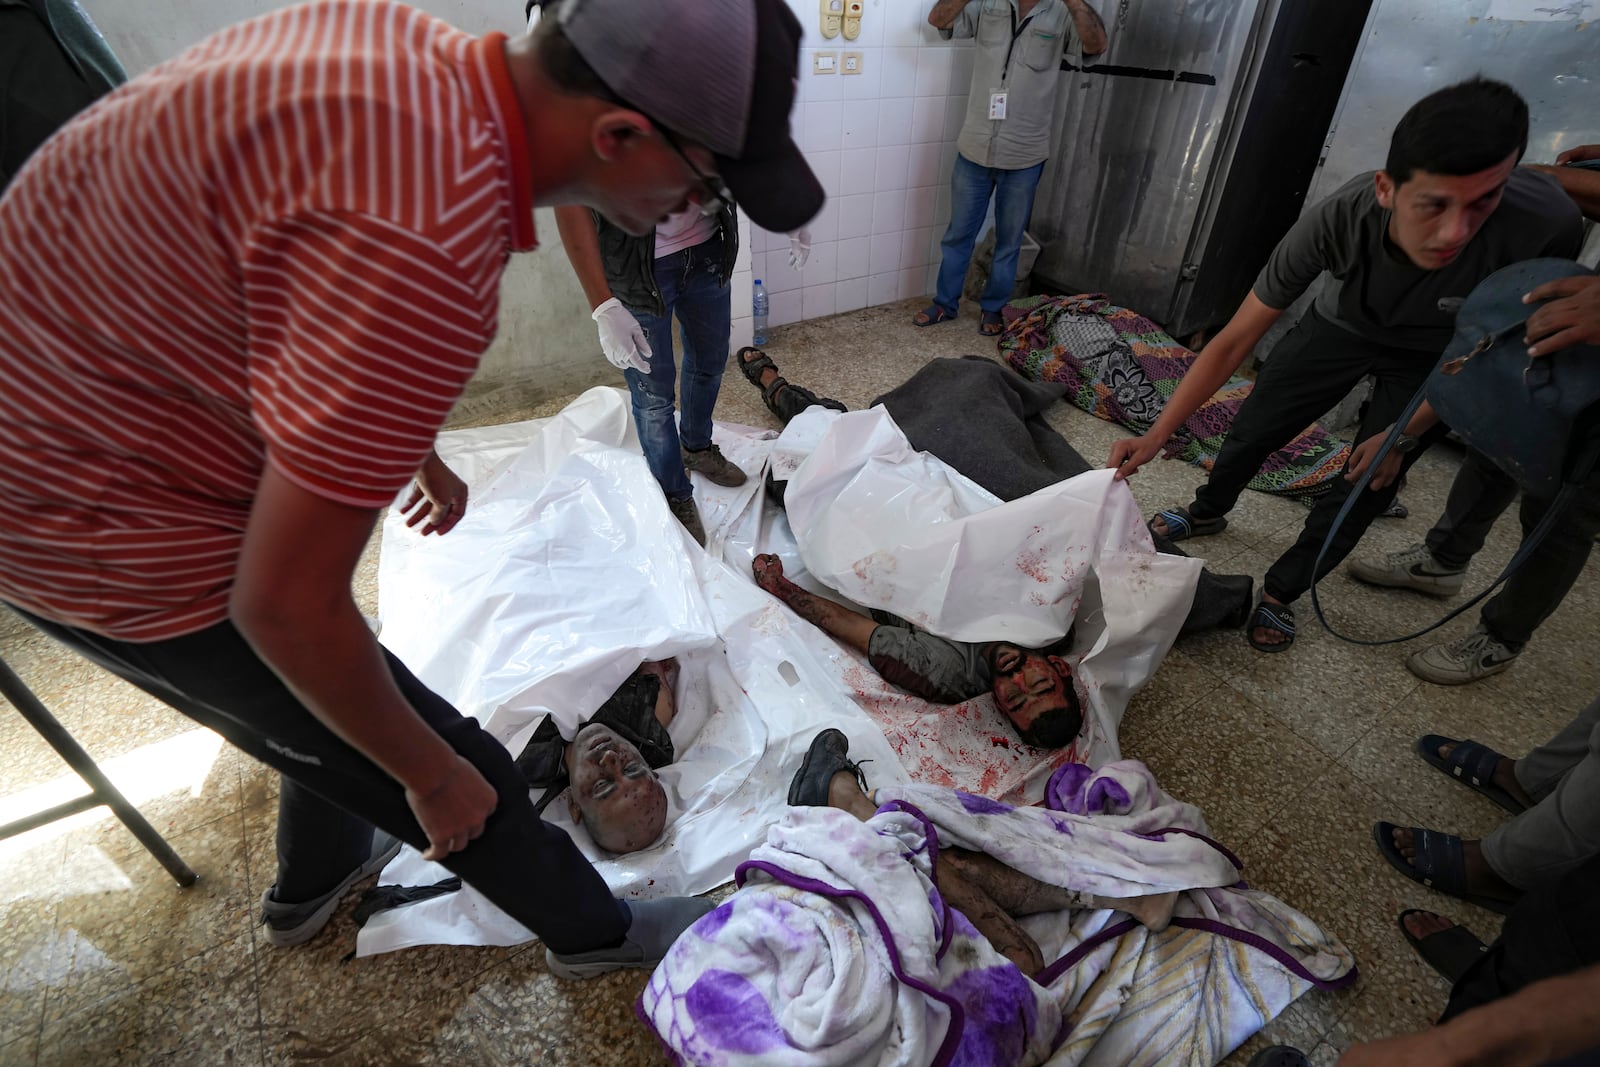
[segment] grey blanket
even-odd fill
[[[1015,499],[1094,468],[1059,433],[1047,424],[1042,414],[1067,391],[1063,384],[1030,382],[1001,364],[979,356],[934,359],[900,386],[876,399],[873,404],[883,404],[915,449],[929,452],[1005,501]],[[1203,569],[1182,633],[1243,625],[1253,607],[1252,580],[1249,575],[1218,575]],[[1165,554],[1186,555],[1174,543],[1156,536],[1156,547]]]

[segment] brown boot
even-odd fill
[[[706,546],[706,534],[693,495],[679,499],[668,499],[669,508],[674,517],[682,524],[701,547]]]
[[[713,444],[704,449],[695,452],[681,447],[681,457],[686,470],[703,474],[716,485],[727,487],[735,487],[743,484],[747,479],[745,472],[724,457],[717,445]]]

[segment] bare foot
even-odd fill
[[[1093,899],[1096,906],[1119,911],[1129,915],[1154,932],[1159,932],[1170,926],[1179,894],[1175,890],[1164,893],[1148,895],[1131,898],[1109,898],[1097,896]]]
[[[1516,760],[1501,756],[1492,775],[1492,782],[1526,807],[1533,807],[1536,802],[1520,785],[1514,774]],[[1441,758],[1447,759],[1457,746],[1454,745],[1441,745],[1437,751]]]
[[[776,367],[763,367],[759,374],[759,385],[764,391],[772,382],[780,377]],[[739,357],[741,364],[747,364],[754,361],[754,359],[766,354],[758,349],[749,348],[741,350]]]
[[[1513,900],[1520,895],[1520,890],[1506,882],[1489,866],[1483,856],[1480,842],[1476,840],[1463,840],[1463,863],[1467,888],[1471,892],[1496,899]],[[1393,840],[1397,848],[1408,861],[1413,861],[1417,852],[1411,828],[1396,827],[1393,832]]]
[[[1150,520],[1149,526],[1152,532],[1158,536],[1163,537],[1171,537],[1171,531],[1164,519],[1158,515]]]
[[[1277,645],[1286,643],[1292,640],[1292,636],[1272,627],[1257,626],[1252,629],[1252,639],[1260,644],[1269,645]],[[1263,592],[1262,602],[1276,606],[1283,606],[1283,602]]]
[[[862,821],[872,818],[877,809],[872,797],[863,791],[855,775],[846,769],[835,773],[830,779],[828,793],[828,806],[853,814]]]
[[[1433,934],[1444,932],[1458,925],[1453,921],[1435,913],[1424,911],[1412,911],[1404,917],[1403,924],[1405,929],[1414,937],[1420,940]]]

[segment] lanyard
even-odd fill
[[[1031,12],[1019,25],[1017,21],[1017,13],[1014,2],[1007,5],[1011,23],[1011,38],[1002,71],[1002,84],[1006,81],[1012,56],[1017,39],[1027,27],[1037,12]]]

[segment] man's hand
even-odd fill
[[[1444,1036],[1441,1027],[1412,1034],[1402,1035],[1355,1046],[1347,1050],[1338,1061],[1338,1067],[1467,1067],[1474,1062],[1474,1057],[1460,1049],[1452,1047],[1453,1043]]]
[[[426,520],[421,532],[424,536],[436,533],[441,535],[450,531],[466,513],[468,501],[468,488],[465,482],[449,468],[435,452],[430,452],[416,476],[417,483],[400,513],[407,516],[406,527],[413,528]],[[428,506],[421,506],[425,500]]]
[[[452,762],[438,782],[422,792],[408,787],[405,794],[407,802],[429,840],[429,847],[422,854],[423,859],[436,862],[467,847],[468,843],[481,835],[486,821],[498,805],[497,793],[472,764],[456,754]]]
[[[1529,344],[1528,355],[1534,357],[1543,356],[1581,344],[1600,345],[1600,276],[1586,275],[1559,279],[1539,287],[1524,296],[1524,303],[1550,301],[1533,313],[1528,320],[1525,341]]]
[[[634,316],[614,297],[600,304],[592,313],[593,320],[597,323],[602,350],[607,360],[619,370],[633,369],[648,375],[653,352],[643,329]]]
[[[1575,147],[1567,150],[1558,155],[1556,161],[1558,165],[1577,163],[1600,158],[1600,144],[1589,144]]]
[[[789,235],[790,249],[788,261],[790,268],[798,272],[802,270],[809,257],[811,249],[811,236],[808,230],[802,228]]]
[[[1114,480],[1124,480],[1134,474],[1146,463],[1153,459],[1161,452],[1164,442],[1147,436],[1120,440],[1112,446],[1106,467],[1116,470]]]
[[[1356,445],[1353,449],[1345,480],[1355,483],[1371,464],[1387,435],[1386,431],[1374,435]],[[1403,460],[1403,453],[1392,448],[1374,473],[1369,485],[1370,490],[1380,490],[1393,483],[1398,476]]]

